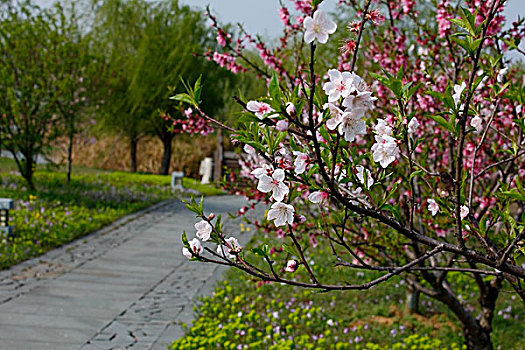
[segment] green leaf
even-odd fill
[[[275,144],[278,145],[281,143],[287,134],[288,133],[282,132],[278,132],[277,137],[275,139]]]
[[[183,244],[185,247],[189,247],[189,243],[188,241],[186,232],[184,231],[181,237]]]
[[[419,170],[415,171],[411,174],[409,178],[409,182],[411,182],[414,177],[421,175],[424,173],[422,170]]]
[[[214,227],[217,232],[222,233],[223,227],[222,222],[222,218],[221,214],[219,214],[216,219]]]
[[[470,47],[469,47],[472,53],[473,52],[477,50],[477,49],[481,43],[482,39],[480,38],[475,40],[474,40],[470,43]]]
[[[449,21],[457,25],[462,28],[471,35],[473,36],[475,35],[474,30],[474,29],[467,20],[466,20],[462,18],[451,18],[453,19],[449,19]]]
[[[394,80],[391,84],[391,89],[394,94],[395,94],[396,98],[400,98],[401,97],[403,93],[403,89],[402,82],[399,80]]]
[[[404,74],[403,66],[401,65],[397,72],[397,80],[399,80],[401,82],[403,78]]]
[[[376,73],[371,72],[369,73],[371,77],[380,82],[384,85],[388,86],[389,79],[383,76]]]
[[[394,194],[397,190],[398,188],[398,184],[399,183],[395,182],[391,190],[384,198],[381,202],[379,206],[379,208],[383,207],[389,200]]]
[[[170,97],[171,100],[174,100],[184,102],[189,104],[194,105],[194,102],[188,94],[184,93],[181,93],[174,96]]]
[[[194,90],[194,100],[196,103],[198,105],[200,101],[199,101],[202,88],[201,83],[201,81],[202,75],[199,75],[199,76],[195,83]]]
[[[520,180],[519,176],[517,177],[516,178],[516,185],[518,189],[519,192],[521,193],[525,193],[523,186]]]
[[[270,96],[277,106],[281,104],[281,93],[280,89],[279,82],[276,72],[274,72],[270,81],[269,86],[269,92]]]
[[[239,122],[252,123],[252,122],[257,123],[261,121],[253,115],[253,114],[245,112],[241,112],[240,115],[241,116],[237,119]]]
[[[189,202],[184,200],[182,201],[185,203],[185,207],[189,210],[193,212],[198,215],[201,215],[200,212],[199,206],[197,204],[193,195],[192,195]]]
[[[450,132],[455,135],[455,128],[452,126],[450,124],[446,119],[438,115],[429,115],[433,120]]]
[[[318,129],[320,134],[321,134],[322,138],[328,142],[329,142],[331,138],[330,139],[330,135],[326,129],[327,128],[322,127]]]
[[[488,216],[486,215],[484,216],[483,216],[479,222],[479,228],[482,235],[485,235],[487,230],[486,225],[488,218]]]
[[[268,245],[262,245],[264,246],[254,248],[250,250],[255,254],[264,257],[268,257]]]
[[[501,191],[500,194],[504,197],[510,198],[522,201],[525,201],[525,193],[519,193],[519,192],[515,190],[511,190],[509,191]]]
[[[282,246],[285,251],[294,256],[299,257],[300,255],[295,246],[294,246],[284,243]]]

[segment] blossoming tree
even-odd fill
[[[400,275],[412,291],[424,294],[445,304],[461,324],[468,349],[493,349],[490,337],[497,299],[503,289],[512,290],[525,302],[524,277],[525,191],[520,180],[525,175],[525,123],[523,117],[524,85],[519,68],[511,66],[503,53],[511,50],[525,54],[518,46],[525,33],[522,20],[506,31],[502,30],[504,0],[467,0],[454,7],[447,1],[425,2],[419,5],[414,1],[338,1],[356,17],[343,32],[319,7],[322,0],[294,0],[297,15],[294,19],[284,6],[279,13],[286,30],[277,47],[271,49],[259,39],[244,32],[236,40],[210,14],[222,52],[208,52],[209,58],[237,73],[251,69],[267,80],[268,94],[253,102],[235,98],[245,109],[237,129],[215,121],[199,108],[200,85],[173,98],[188,102],[200,115],[232,133],[232,139],[243,145],[242,171],[231,178],[234,190],[269,206],[265,222],[257,223],[264,231],[285,234],[283,262],[274,258],[267,244],[248,250],[242,248],[231,232],[224,232],[220,217],[205,214],[201,204],[193,200],[186,205],[202,220],[195,225],[196,237],[189,241],[183,233],[184,255],[193,260],[232,266],[262,280],[321,290],[365,290]],[[333,255],[333,267],[381,272],[381,276],[364,283],[341,280],[339,284],[327,284],[312,269],[305,249],[314,244],[327,244]],[[478,291],[478,306],[466,305],[461,299],[454,276],[459,273],[472,279]],[[329,36],[343,36],[342,48],[336,52]],[[251,60],[245,51],[251,44],[258,52],[261,60]],[[306,279],[297,277],[296,270],[304,268]]]

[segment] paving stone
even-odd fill
[[[193,307],[198,297],[212,292],[214,283],[225,269],[214,265],[189,262],[181,253],[182,246],[180,235],[185,229],[190,237],[194,232],[195,217],[177,200],[160,204],[149,209],[121,220],[108,227],[89,236],[47,253],[41,257],[24,262],[0,273],[0,349],[81,349],[85,350],[132,349],[164,349],[172,341],[183,335],[180,323],[190,323],[193,318]],[[206,214],[213,212],[218,213],[235,212],[246,203],[242,198],[229,196],[206,197],[204,209]],[[232,220],[223,215],[225,228],[238,236],[240,222]],[[240,235],[240,244],[245,245],[250,237],[249,233]]]

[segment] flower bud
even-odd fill
[[[286,113],[290,116],[294,117],[296,113],[296,109],[294,104],[290,102],[289,101],[286,105]]]
[[[214,219],[215,217],[215,213],[210,213],[209,217],[208,215],[208,220],[210,221]]]
[[[244,150],[247,154],[251,154],[255,153],[255,148],[249,145],[250,144],[245,144],[243,150],[244,148]]]
[[[298,262],[295,260],[289,260],[287,263],[287,267],[285,269],[286,272],[292,273],[296,271],[298,267]]]
[[[288,128],[289,124],[287,120],[281,120],[276,123],[276,129],[279,131],[286,131]]]

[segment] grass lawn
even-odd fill
[[[12,160],[0,158],[0,197],[15,199],[15,210],[10,212],[10,224],[15,227],[15,234],[13,238],[0,237],[0,270],[22,261],[40,255],[49,250],[99,229],[122,217],[161,201],[182,196],[180,192],[173,193],[170,186],[171,178],[167,176],[118,172],[110,172],[93,169],[74,168],[71,184],[66,184],[66,174],[58,169],[48,169],[44,166],[39,166],[35,174],[36,191],[28,191],[22,177],[18,175],[16,165]],[[212,185],[202,185],[193,179],[185,178],[182,184],[187,188],[205,195],[213,195],[223,193]]]
[[[422,296],[420,303],[420,314],[408,314],[404,309],[405,285],[401,279],[395,278],[370,290],[322,293],[278,284],[263,284],[234,269],[229,269],[225,275],[225,280],[219,284],[212,296],[201,299],[196,310],[198,316],[191,327],[186,329],[186,336],[174,342],[170,349],[280,349],[398,349],[464,349],[461,328],[447,308],[435,301]],[[496,349],[525,349],[525,307],[518,298],[503,292],[499,299],[496,314],[494,318],[492,339]],[[309,260],[313,260],[313,269],[328,283],[346,280],[356,284],[365,282],[379,275],[372,272],[357,272],[342,268],[333,273],[333,258],[327,246],[321,243],[315,248],[309,248]],[[467,304],[477,297],[471,286],[473,280],[464,275],[452,273],[453,281]],[[303,268],[299,268],[294,277],[298,280],[309,280]],[[264,234],[260,234],[252,240],[252,247],[257,246]],[[282,262],[284,252],[273,254],[274,259]],[[274,241],[272,246],[279,246],[279,241]],[[187,264],[202,264],[189,260]]]

